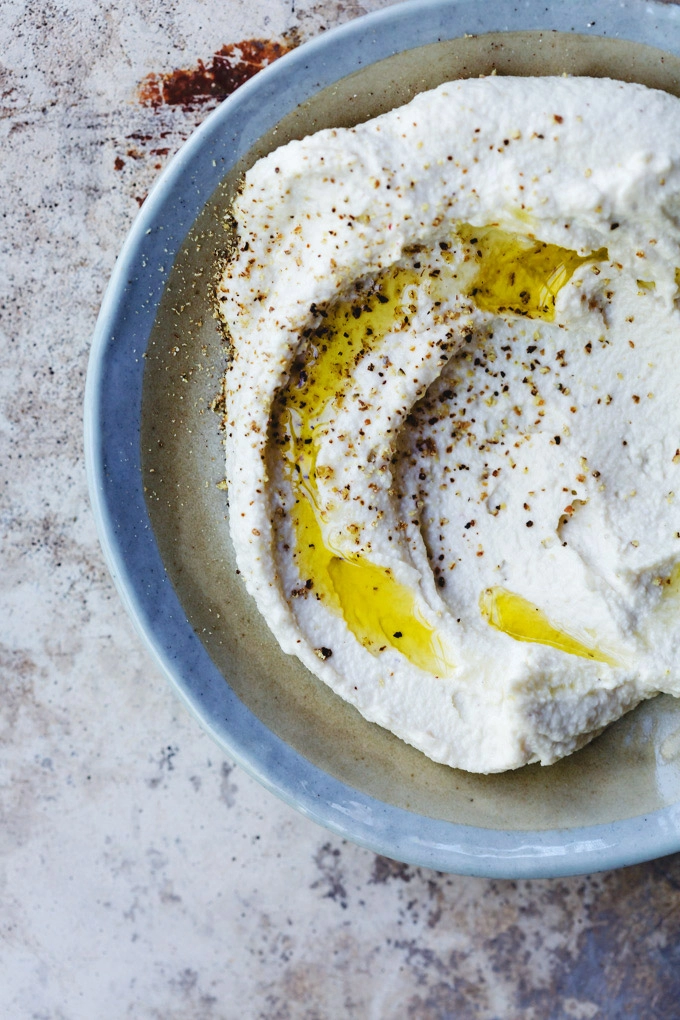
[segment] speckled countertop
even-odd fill
[[[88,504],[82,450],[82,400],[89,344],[102,293],[130,223],[158,171],[221,96],[288,46],[389,1],[120,0],[115,4],[98,0],[4,0],[1,19],[0,112],[2,179],[0,342],[1,585],[0,662],[2,689],[0,764],[0,1018],[68,1020],[123,1017],[198,1020],[369,1018],[376,1020],[467,1018],[680,1018],[680,856],[594,877],[517,883],[448,876],[397,864],[334,838],[272,797],[218,751],[175,698],[141,646],[104,566]]]

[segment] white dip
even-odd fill
[[[677,304],[680,251],[680,102],[667,94],[609,80],[490,77],[447,84],[352,130],[326,130],[276,150],[249,170],[234,209],[240,242],[218,293],[235,351],[227,376],[227,471],[232,535],[244,580],[279,643],[364,714],[438,761],[475,772],[501,771],[537,761],[547,764],[573,751],[634,705],[660,691],[680,693],[680,320]]]

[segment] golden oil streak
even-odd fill
[[[556,296],[580,266],[609,259],[607,249],[603,248],[584,256],[566,248],[533,239],[495,227],[477,227],[461,223],[456,232],[463,242],[470,247],[478,268],[467,293],[481,310],[497,314],[513,314],[550,321],[554,320]]]
[[[312,340],[311,358],[294,375],[283,394],[283,407],[278,420],[278,434],[286,437],[281,448],[296,502],[291,515],[296,545],[296,561],[302,582],[312,582],[308,597],[320,597],[325,604],[341,614],[353,635],[375,656],[389,646],[399,651],[413,665],[437,676],[449,673],[454,667],[443,636],[423,617],[415,592],[395,579],[391,571],[359,557],[353,559],[330,548],[324,538],[322,514],[319,504],[316,460],[324,416],[333,404],[340,407],[351,379],[351,366],[357,357],[376,347],[409,311],[406,301],[409,288],[420,283],[419,274],[413,270],[393,269],[384,274],[373,293],[357,299],[340,301],[328,309],[321,334]]]
[[[567,653],[613,666],[618,664],[613,657],[591,646],[585,644],[552,624],[546,615],[535,605],[521,596],[500,587],[484,590],[480,597],[480,608],[482,615],[492,627],[519,641],[546,645]]]

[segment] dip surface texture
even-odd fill
[[[220,308],[234,344],[227,380],[227,472],[232,536],[245,583],[279,642],[363,714],[441,762],[475,772],[494,772],[568,755],[645,697],[680,692],[680,444],[678,268],[680,264],[680,101],[664,93],[604,79],[492,77],[449,83],[355,129],[325,130],[262,158],[248,173],[234,207],[239,243],[218,290]]]

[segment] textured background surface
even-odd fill
[[[332,837],[273,798],[223,756],[180,706],[142,649],[103,565],[87,501],[81,433],[82,399],[89,343],[102,293],[124,236],[155,175],[217,101],[285,47],[389,1],[229,0],[77,0],[36,3],[5,0],[0,4],[0,128],[3,193],[0,227],[0,526],[2,558],[0,761],[0,1017],[51,1020],[130,1017],[161,1020],[382,1018],[664,1018],[680,1018],[680,857],[587,878],[519,883],[452,877],[396,864]]]

